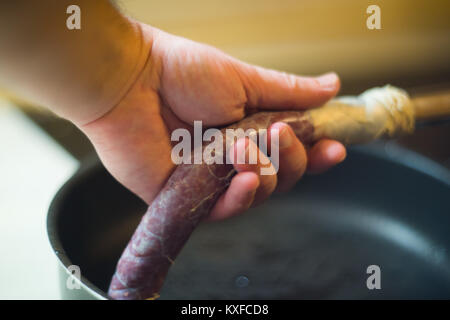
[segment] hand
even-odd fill
[[[189,128],[195,120],[201,120],[204,126],[221,126],[241,120],[249,112],[267,109],[304,109],[320,105],[336,95],[340,85],[336,74],[328,74],[318,78],[300,77],[257,67],[239,61],[214,48],[165,33],[145,25],[141,25],[146,39],[150,39],[152,48],[148,60],[139,77],[119,103],[101,118],[80,127],[92,141],[102,161],[115,178],[138,195],[148,203],[152,201],[174,169],[174,165],[171,159],[171,132],[177,128]],[[253,204],[258,204],[267,198],[274,190],[286,191],[299,180],[307,168],[312,173],[322,172],[343,160],[346,154],[345,148],[338,141],[322,140],[307,151],[288,125],[276,122],[269,130],[269,134],[278,129],[280,138],[280,161],[277,175],[259,175],[258,165],[234,165],[238,173],[211,212],[211,219],[222,219],[243,212]],[[257,147],[243,138],[236,143],[236,150],[248,144],[249,149]]]

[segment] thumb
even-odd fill
[[[336,95],[340,87],[340,82],[338,76],[334,73],[328,73],[318,77],[307,77],[295,75],[246,64],[238,61],[237,71],[242,79],[245,90],[247,94],[247,105],[251,108],[274,109],[301,109],[318,106],[324,103],[328,100]]]

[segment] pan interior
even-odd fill
[[[387,160],[357,151],[351,151],[346,161],[328,173],[318,176],[306,176],[291,192],[275,196],[265,204],[241,216],[217,223],[203,223],[195,232],[171,269],[161,294],[161,299],[235,299],[394,298],[450,298],[450,262],[448,250],[450,246],[450,191],[448,185],[421,172]],[[79,265],[83,276],[100,289],[106,291],[117,261],[146,207],[143,203],[114,180],[98,163],[80,173],[63,189],[52,207],[57,236],[70,263]],[[369,290],[367,286],[367,268],[373,264],[380,268],[380,289]]]

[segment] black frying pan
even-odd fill
[[[205,223],[196,230],[171,269],[161,294],[161,299],[256,299],[413,298],[450,298],[450,172],[442,167],[417,155],[403,157],[401,148],[395,152],[409,162],[401,163],[391,159],[382,151],[359,147],[351,149],[346,161],[326,174],[306,177],[289,193],[275,196],[264,205],[245,214],[220,223]],[[48,218],[48,230],[51,243],[61,263],[61,287],[64,298],[106,298],[106,291],[117,261],[146,208],[145,204],[116,182],[99,163],[94,163],[83,167],[59,192],[52,203]],[[80,266],[82,277],[81,289],[67,290],[67,266],[73,264]],[[366,269],[371,265],[379,265],[381,289],[369,290],[366,283],[369,276]]]

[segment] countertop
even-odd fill
[[[67,152],[20,111],[8,102],[0,99],[0,216],[1,220],[0,227],[1,240],[0,245],[1,262],[0,267],[0,299],[60,299],[58,284],[57,261],[51,249],[46,232],[46,216],[49,205],[53,197],[61,185],[71,176],[78,166],[78,161]]]

